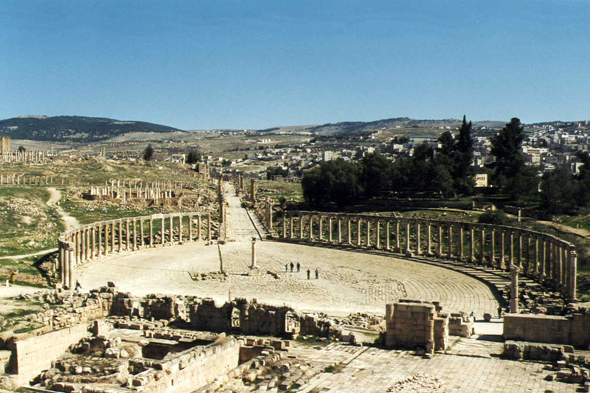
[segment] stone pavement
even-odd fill
[[[292,351],[298,358],[327,366],[334,363],[343,363],[344,367],[336,372],[324,372],[317,375],[298,391],[308,393],[347,392],[356,393],[385,392],[397,382],[416,375],[438,379],[443,385],[443,390],[400,390],[420,392],[496,392],[517,393],[524,392],[575,392],[578,386],[555,381],[545,381],[543,378],[552,372],[544,370],[545,365],[540,363],[510,361],[501,359],[495,354],[486,357],[459,354],[453,355],[436,354],[432,359],[426,359],[409,351],[385,350],[369,347],[353,347],[335,343],[320,350],[296,346]]]

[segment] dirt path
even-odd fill
[[[50,199],[45,203],[49,206],[55,207],[58,213],[66,225],[66,229],[68,230],[75,227],[80,226],[79,222],[76,218],[69,215],[57,204],[61,198],[61,192],[53,187],[49,187],[48,190],[50,194]]]
[[[590,231],[587,230],[582,228],[574,228],[550,221],[534,221],[537,223],[548,226],[552,227],[562,232],[564,232],[574,234],[582,237],[589,238],[590,238]]]
[[[66,229],[70,229],[74,227],[81,226],[79,222],[76,218],[69,215],[57,204],[61,198],[62,195],[60,191],[52,187],[46,188],[50,194],[50,197],[46,204],[51,207],[55,207],[56,210],[66,225]],[[7,259],[20,259],[29,257],[42,255],[57,251],[57,248],[52,248],[50,249],[42,250],[34,253],[17,255],[7,256],[0,257],[0,260]]]

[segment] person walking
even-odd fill
[[[285,272],[288,272],[288,264],[285,264]]]
[[[294,269],[294,265],[292,261],[290,264],[290,269],[292,273]]]
[[[310,278],[310,274],[311,272],[309,268],[307,271],[307,277],[308,281]]]
[[[318,268],[316,268],[315,273],[316,280],[317,279],[319,279],[319,272]]]
[[[297,272],[300,272],[300,263],[298,262],[296,266],[297,266]]]

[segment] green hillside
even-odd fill
[[[25,116],[15,118],[0,120],[0,135],[5,135],[15,139],[24,139],[44,141],[65,141],[88,142],[104,140],[124,134],[138,132],[146,132],[165,133],[182,131],[175,128],[146,122],[134,121],[122,121],[113,119],[77,116],[57,116],[53,117],[33,116]]]

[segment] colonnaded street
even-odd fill
[[[404,298],[440,301],[445,311],[471,311],[480,316],[484,313],[496,314],[498,305],[492,292],[485,283],[459,272],[421,262],[357,250],[351,251],[324,247],[266,241],[261,241],[256,226],[258,221],[242,207],[232,185],[227,185],[226,198],[229,204],[228,221],[228,237],[236,240],[221,245],[189,244],[108,256],[80,268],[80,280],[83,289],[97,288],[112,280],[122,291],[128,291],[136,295],[155,293],[193,295],[212,298],[219,302],[236,297],[256,298],[265,303],[279,305],[286,304],[302,311],[319,311],[336,316],[357,312],[385,313],[385,304]],[[251,262],[252,236],[257,238],[257,261],[260,274],[256,276],[247,276]],[[228,277],[211,276],[196,281],[191,278],[200,274],[220,271],[221,263]],[[320,279],[314,278],[317,267]],[[306,277],[309,268],[310,280]],[[291,273],[291,262],[295,266]],[[296,270],[300,262],[300,271]]]

